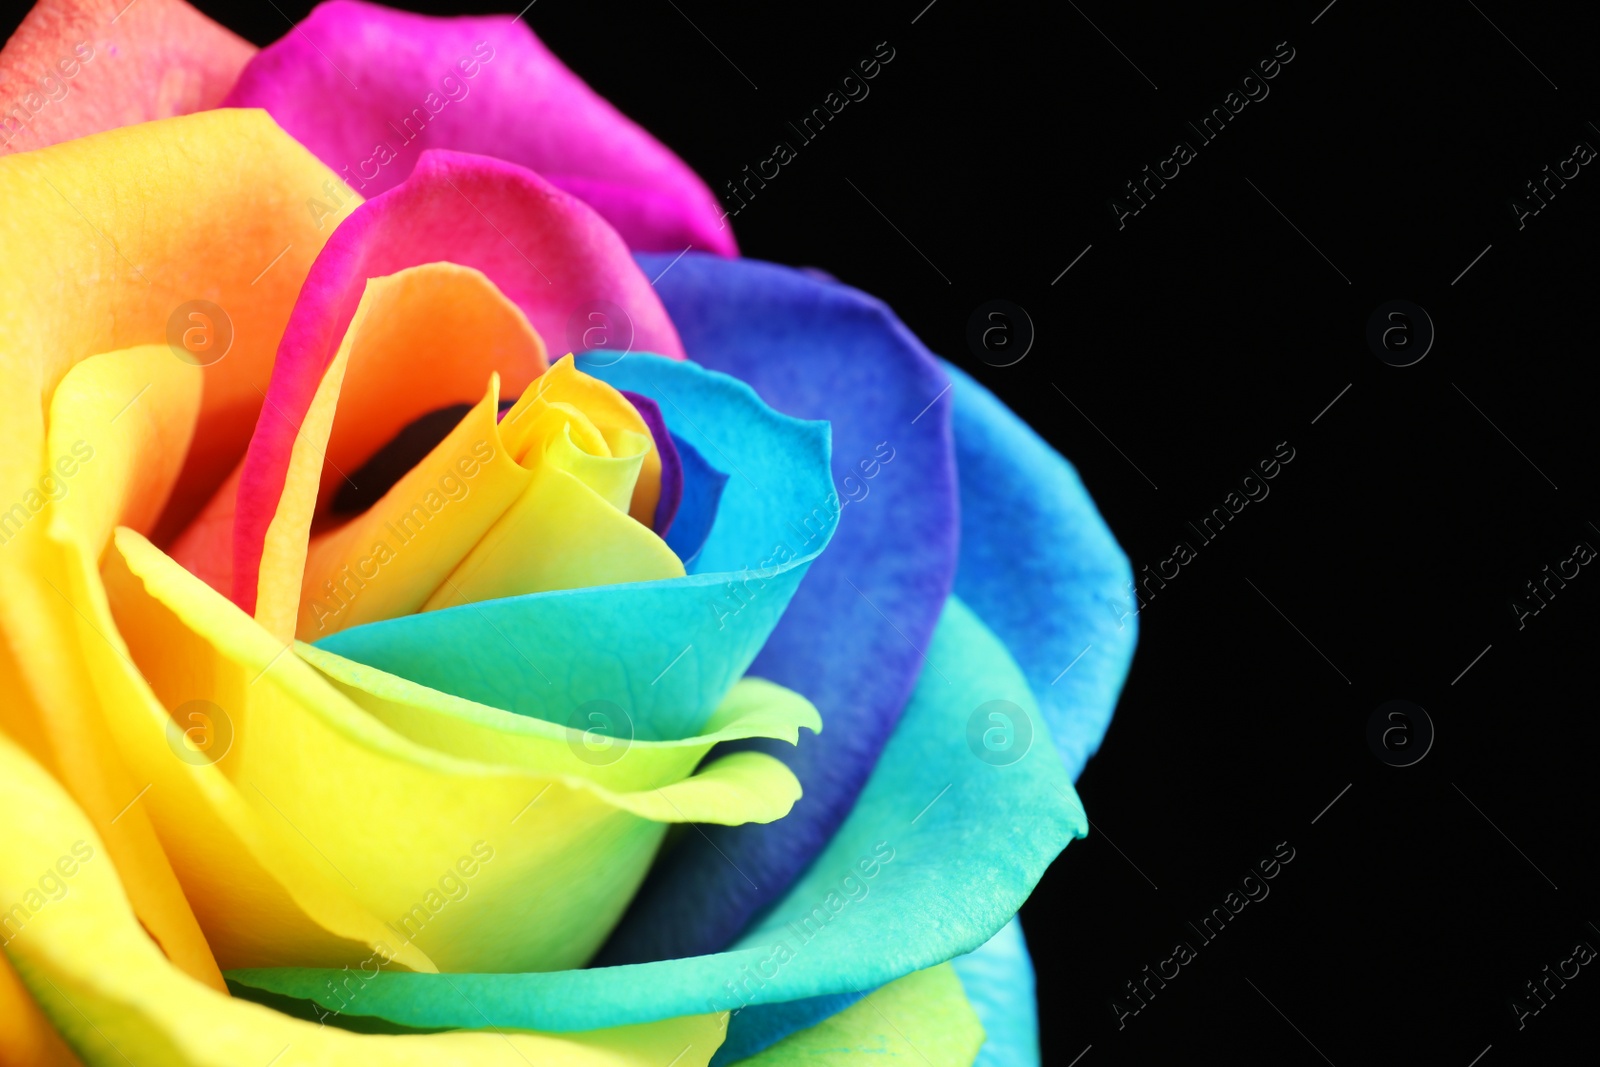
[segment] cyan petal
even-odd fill
[[[985,1041],[971,1067],[1039,1067],[1038,1020],[1034,970],[1017,916],[978,950],[950,961],[985,1032]],[[724,1067],[753,1056],[793,1033],[812,1027],[859,1002],[866,991],[771,1004],[752,1005],[730,1017],[726,1038],[713,1057],[710,1067]]]
[[[811,563],[833,532],[834,520],[820,521],[810,542],[798,538],[787,525],[793,515],[808,513],[831,493],[828,427],[777,414],[739,381],[688,362],[634,354],[615,367],[586,371],[656,400],[673,435],[716,456],[735,456],[738,473],[726,487],[695,573],[682,578],[564,590],[486,601],[353,627],[317,642],[331,652],[456,696],[562,724],[587,701],[607,700],[627,713],[637,739],[664,740],[693,736],[728,689],[747,671]]]
[[[978,950],[951,961],[987,1035],[973,1067],[1039,1067],[1038,1024],[1034,971],[1018,918],[1014,918]],[[809,1028],[857,1003],[866,993],[861,991],[777,1003],[752,1005],[730,1017],[726,1038],[711,1061],[711,1067],[723,1067],[758,1053],[795,1032]]]
[[[928,650],[929,666],[859,800],[824,852],[751,934],[723,953],[633,965],[545,973],[436,975],[384,972],[364,982],[358,997],[364,1011],[408,1026],[580,1030],[870,989],[977,949],[1006,925],[1062,847],[1088,830],[1085,814],[1042,723],[1017,762],[1000,765],[989,751],[969,740],[976,713],[996,699],[1013,702],[1029,717],[1037,710],[1020,671],[992,633],[957,599],[951,598]],[[337,1006],[333,971],[285,968],[230,972],[238,990],[252,989]],[[517,915],[507,922],[537,922],[537,916]]]
[[[1075,781],[1103,738],[1130,665],[1136,641],[1137,617],[1131,612],[1131,567],[1072,465],[988,391],[961,370],[946,363],[955,396],[954,423],[961,498],[961,537],[956,592],[1003,642],[1023,668],[1070,775]]]
[[[828,550],[815,564],[751,670],[808,696],[823,714],[825,731],[798,749],[758,747],[789,764],[805,794],[788,818],[758,831],[718,828],[682,837],[659,861],[598,962],[616,964],[700,954],[723,949],[810,864],[848,813],[913,689],[928,641],[954,578],[958,518],[947,380],[937,362],[884,304],[864,293],[789,268],[690,252],[671,266],[671,257],[637,257],[671,316],[690,358],[747,382],[774,408],[799,418],[830,420],[833,428],[833,482],[842,501],[838,530]],[[798,537],[817,523],[810,506],[788,517]],[[731,469],[730,488],[742,481]]]
[[[972,1067],[1038,1067],[1038,1003],[1034,990],[1034,963],[1022,938],[1022,918],[1014,918],[975,951],[949,961],[984,1029],[984,1042]],[[812,1027],[857,1003],[870,989],[768,1005],[752,1005],[728,1018],[728,1035],[710,1061],[710,1067],[725,1067],[764,1051],[795,1032]]]
[[[1039,1067],[1038,1024],[1034,970],[1018,919],[1014,918],[998,934],[974,952],[954,959],[953,966],[986,1033],[986,1038],[973,1067]]]

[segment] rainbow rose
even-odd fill
[[[1036,1063],[1032,970],[1014,915],[1051,861],[1088,823],[1071,784],[1103,735],[1133,650],[1126,561],[1070,466],[976,382],[930,354],[882,303],[822,275],[741,259],[716,199],[679,159],[585,86],[514,17],[432,19],[336,0],[260,52],[177,0],[43,0],[0,53],[0,408],[8,429],[0,481],[0,1063],[270,1065],[374,1063],[639,1064],[878,1062],[886,1051],[940,1065]]]

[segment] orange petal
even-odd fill
[[[96,354],[168,343],[168,322],[184,302],[204,298],[228,309],[237,336],[226,357],[206,369],[197,420],[193,393],[155,388],[136,403],[164,421],[149,438],[135,435],[147,414],[121,411],[134,397],[112,392],[110,377],[86,392],[69,384],[60,399],[95,429],[83,439],[107,463],[121,446],[175,451],[181,442],[166,429],[193,433],[195,445],[175,493],[210,491],[243,452],[278,341],[304,277],[325,238],[304,205],[332,175],[260,112],[212,112],[103,133],[0,161],[0,305],[28,312],[0,317],[0,408],[7,416],[7,439],[0,460],[0,726],[57,776],[89,818],[117,866],[139,919],[179,967],[221,990],[220,974],[145,811],[141,792],[151,779],[134,780],[107,731],[97,667],[119,655],[98,576],[95,543],[107,521],[147,521],[144,497],[88,508],[60,535],[52,520],[93,501],[88,491],[61,508],[52,502],[63,456],[46,446],[46,413],[71,368]],[[167,483],[173,456],[148,454],[142,462]]]
[[[0,459],[0,501],[16,501],[42,470],[42,403],[70,365],[88,356],[142,344],[167,344],[175,322],[180,334],[195,301],[207,301],[225,313],[216,326],[231,324],[232,348],[204,368],[204,394],[196,436],[167,514],[193,515],[237,463],[249,439],[285,325],[309,269],[337,220],[315,216],[306,206],[335,176],[259,111],[214,111],[111,131],[0,161],[0,306],[28,308],[28,314],[0,319],[0,350],[8,356],[0,375],[0,404],[13,435]],[[342,204],[352,210],[359,196]]]
[[[490,376],[504,373],[508,388],[520,392],[546,369],[545,346],[523,315],[480,271],[447,263],[430,263],[369,280],[334,359],[323,376],[306,416],[294,435],[288,474],[262,550],[255,618],[286,640],[298,630],[309,639],[324,633],[300,600],[303,580],[317,597],[325,580],[338,582],[341,565],[358,563],[387,519],[400,496],[391,490],[380,505],[321,539],[308,562],[307,535],[315,518],[327,518],[331,499],[340,485],[409,422],[439,407],[478,400]],[[387,581],[338,627],[416,610],[467,550],[519,493],[526,476],[503,451],[477,458],[487,465],[494,460],[492,477],[475,479],[464,511],[483,512],[475,525],[453,514],[447,543],[407,552],[417,569],[412,582]],[[496,399],[490,398],[476,439],[495,437]],[[264,416],[269,426],[287,418],[274,403]],[[424,491],[404,498],[405,509]],[[453,437],[469,431],[459,426]]]
[[[26,1064],[30,1067],[73,1067],[80,1062],[52,1027],[19,979],[7,956],[0,951],[0,1051],[5,1057],[4,1063]]]

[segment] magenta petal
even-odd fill
[[[543,45],[525,23],[508,15],[442,18],[412,14],[352,0],[330,0],[249,62],[223,106],[264,108],[289,133],[368,198],[406,179],[424,149],[450,149],[497,157],[539,171],[554,184],[588,201],[619,231],[632,249],[678,252],[690,246],[732,257],[738,250],[715,196],[683,161],[590,88]]]
[[[445,261],[480,270],[526,314],[554,356],[569,351],[568,332],[573,315],[600,300],[623,309],[633,328],[633,349],[682,358],[681,342],[659,299],[615,232],[587,206],[526,169],[498,160],[446,151],[425,151],[408,181],[356,208],[338,227],[312,266],[279,347],[269,390],[243,465],[234,532],[234,601],[247,612],[254,612],[261,555],[267,529],[278,507],[295,436],[361,298],[366,281],[421,264]]]
[[[559,173],[548,176],[552,183],[590,204],[622,234],[632,248],[638,251],[657,250],[672,251],[703,250],[730,257],[738,256],[738,249],[724,213],[712,208],[712,214],[685,211],[682,189],[670,187],[652,189],[629,183]],[[695,176],[696,186],[710,195]]]

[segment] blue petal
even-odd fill
[[[972,1067],[1038,1067],[1040,1060],[1034,971],[1018,918],[1014,918],[998,934],[973,953],[956,958],[952,964],[986,1032],[986,1039]]]
[[[526,974],[431,974],[384,972],[363,980],[361,1003],[369,1014],[411,1027],[502,1027],[569,1032],[872,989],[909,973],[979,949],[1006,925],[1062,847],[1088,830],[1086,818],[1019,669],[1000,643],[959,600],[951,598],[927,651],[930,663],[858,802],[821,855],[753,931],[723,953],[624,966]],[[997,766],[969,739],[976,713],[996,699],[1013,702],[1021,720],[1034,722],[1032,743],[1015,762]],[[251,989],[336,1006],[335,970],[286,968],[229,972],[228,977],[243,996]]]
[[[1070,774],[1075,781],[1103,738],[1132,659],[1137,633],[1136,616],[1122,607],[1130,603],[1131,567],[1072,466],[985,388],[954,366],[945,364],[955,395],[954,425],[961,498],[961,540],[955,591],[1004,643],[1023,668]]]
[[[714,467],[697,450],[680,438],[672,436],[680,461],[682,485],[681,495],[676,514],[665,538],[668,545],[683,562],[689,573],[696,573],[698,558],[715,520],[721,495],[728,475]]]
[[[754,745],[788,763],[802,783],[804,797],[784,820],[765,826],[712,827],[684,837],[657,865],[597,962],[614,964],[702,954],[723,948],[813,860],[848,813],[913,689],[927,644],[954,578],[958,519],[947,379],[934,358],[882,303],[853,289],[772,264],[689,253],[663,274],[672,257],[637,257],[656,287],[692,359],[742,379],[778,411],[833,424],[833,479],[843,500],[839,527],[828,552],[818,560],[750,670],[806,695],[820,710],[826,729],[801,747]],[[790,517],[798,536],[811,527],[805,510]]]
[[[620,387],[657,399],[670,432],[697,450],[735,458],[737,477],[727,484],[694,574],[673,579],[556,591],[487,601],[354,627],[317,642],[329,651],[454,695],[559,723],[589,699],[615,702],[633,719],[634,737],[650,740],[693,736],[732,684],[744,675],[835,526],[837,512],[819,508],[831,494],[828,426],[786,417],[763,405],[747,385],[687,362],[635,354],[617,365],[593,372]],[[796,538],[787,525],[795,514],[817,515],[811,539]]]

